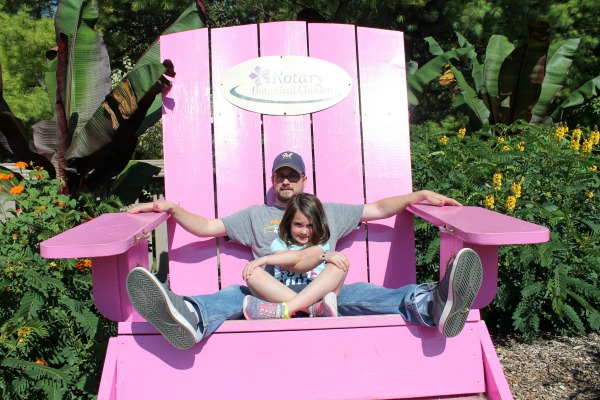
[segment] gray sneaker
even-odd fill
[[[338,317],[337,306],[337,295],[333,292],[329,292],[319,301],[308,307],[309,312],[311,317]]]
[[[433,291],[433,319],[440,332],[446,337],[453,337],[458,335],[464,327],[471,307],[478,293],[482,283],[482,264],[480,258],[474,250],[466,248],[462,248],[457,254],[452,264],[446,271],[445,275]]]
[[[163,285],[152,273],[141,267],[136,267],[129,272],[126,282],[127,291],[129,298],[137,312],[157,329],[174,347],[181,349],[189,349],[203,337],[197,332],[198,318],[188,307],[182,297],[176,295],[167,289]]]

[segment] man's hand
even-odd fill
[[[462,206],[462,204],[457,201],[453,199],[435,192],[427,190],[420,191],[424,194],[424,199],[432,205],[441,206],[449,205],[454,206]]]
[[[127,210],[128,213],[155,212],[170,212],[175,204],[169,201],[163,200],[158,200],[151,203],[144,203],[137,206],[133,208]]]

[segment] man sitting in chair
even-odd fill
[[[472,249],[462,249],[456,256],[440,282],[413,284],[394,289],[363,282],[343,286],[337,300],[338,314],[344,316],[387,314],[399,314],[408,322],[423,326],[436,327],[446,338],[458,335],[465,325],[468,313],[480,288],[482,280],[482,265],[479,257]],[[246,286],[231,285],[213,294],[181,297],[173,293],[145,268],[135,267],[127,276],[127,293],[136,311],[155,327],[174,347],[187,349],[214,332],[224,321],[241,317],[244,297],[250,293]],[[230,216],[216,219],[208,219],[190,212],[170,201],[160,201],[141,205],[128,211],[132,213],[151,211],[170,213],[172,218],[187,231],[201,237],[217,237],[228,236],[230,240],[250,247],[255,258],[270,254],[270,244],[277,236],[275,221],[281,220],[287,201],[295,194],[303,192],[307,181],[304,163],[300,155],[292,152],[284,152],[277,156],[273,163],[271,180],[276,200],[275,204],[251,206]],[[333,251],[337,241],[357,228],[361,222],[388,218],[402,211],[409,205],[425,201],[438,206],[462,206],[458,201],[431,191],[424,190],[404,195],[386,198],[372,203],[355,205],[332,203],[324,203],[327,220],[334,226],[329,243]]]

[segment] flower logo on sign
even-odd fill
[[[249,77],[255,81],[255,86],[259,86],[263,83],[262,81],[263,79],[266,83],[270,83],[270,71],[267,69],[263,70],[259,67],[261,66],[256,66],[254,70],[249,76]]]

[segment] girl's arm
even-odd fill
[[[267,265],[278,265],[291,272],[303,273],[311,270],[323,262],[322,256],[323,250],[317,246],[313,246],[309,248],[301,250],[277,251],[273,254],[261,257],[248,263],[244,269],[243,274],[244,279],[247,280],[255,268],[261,268]],[[346,257],[341,253],[333,251],[327,251],[325,261],[333,264],[337,267],[345,271],[349,268],[349,262]]]

